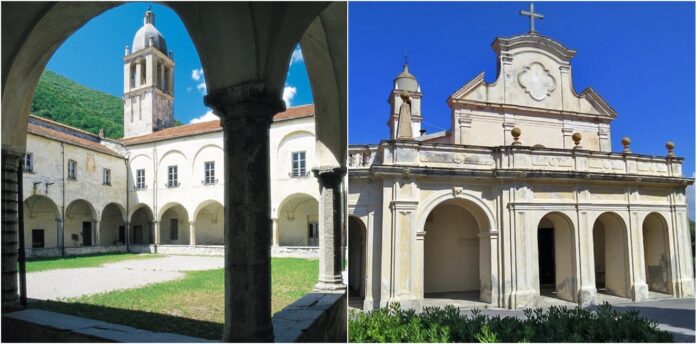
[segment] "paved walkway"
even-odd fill
[[[217,269],[224,267],[224,257],[193,256],[165,256],[158,258],[139,260],[126,260],[114,263],[106,264],[100,267],[50,270],[27,274],[27,294],[29,298],[45,300],[54,300],[125,289],[141,287],[150,284],[163,282],[183,277],[185,271]]]

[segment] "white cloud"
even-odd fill
[[[296,95],[297,91],[296,87],[289,86],[285,85],[283,92],[283,99],[286,105],[286,107],[290,107],[293,99]]]
[[[194,81],[198,81],[202,78],[204,77],[203,74],[203,70],[201,67],[200,69],[196,69],[192,70],[192,76],[191,76]]]
[[[200,82],[196,87],[202,94],[206,94],[207,92],[207,87],[205,82]]]
[[[207,112],[199,117],[195,118],[190,121],[189,120],[189,124],[193,124],[203,122],[218,120],[219,118],[211,111],[213,110],[208,110]]]
[[[303,57],[302,52],[299,45],[298,44],[294,50],[291,57],[290,65],[294,64],[294,63],[303,61]]]

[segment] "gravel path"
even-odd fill
[[[117,290],[141,287],[148,284],[158,283],[176,279],[184,276],[184,271],[217,269],[224,267],[223,257],[180,256],[164,256],[160,258],[137,260],[128,260],[107,264],[99,267],[51,270],[27,274],[27,293],[29,298],[47,300],[54,300]]]

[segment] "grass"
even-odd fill
[[[161,257],[155,254],[112,253],[105,254],[96,254],[76,256],[70,256],[58,258],[43,258],[27,259],[26,264],[26,269],[27,273],[57,269],[66,269],[90,267],[97,267],[108,263],[112,263],[126,260],[141,259],[148,259]]]
[[[34,300],[30,307],[38,308],[160,332],[170,332],[210,339],[221,339],[224,320],[224,269],[196,271],[188,272],[184,278],[134,289],[122,290],[70,299],[59,302]],[[312,289],[318,277],[318,260],[282,258],[272,258],[272,312],[276,313]]]

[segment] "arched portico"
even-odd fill
[[[497,233],[495,221],[491,208],[478,196],[456,188],[453,190],[436,193],[418,205],[415,223],[417,230],[413,239],[414,247],[412,254],[416,263],[413,267],[411,273],[414,295],[418,299],[423,299],[426,293],[447,291],[466,292],[478,292],[478,300],[498,305],[498,279],[492,267],[497,265]],[[442,282],[441,269],[433,267],[445,261],[434,248],[439,244],[444,243],[463,246],[451,249],[461,253],[458,264],[454,264],[459,276],[456,282]],[[448,221],[460,227],[455,231],[448,228]],[[442,223],[434,222],[437,215],[446,217]],[[465,262],[474,263],[476,268],[467,267]],[[425,282],[427,278],[441,280],[440,282],[432,281]],[[434,239],[429,243],[429,237]],[[430,267],[429,272],[425,271]]]
[[[189,223],[189,217],[185,207],[179,203],[173,202],[167,204],[161,208],[158,220],[159,226],[159,242],[156,244],[171,245],[188,245],[190,240]]]
[[[660,213],[652,212],[645,217],[642,226],[644,256],[646,281],[649,291],[667,294],[673,294],[673,276],[671,254],[669,242],[669,230],[666,219]]]
[[[319,241],[318,212],[318,201],[313,197],[304,193],[297,193],[286,197],[279,205],[277,213],[277,237],[279,246],[318,246]]]
[[[195,242],[191,244],[202,245],[224,245],[224,207],[220,202],[213,200],[208,200],[201,203],[194,212],[193,221],[194,219],[194,224],[193,228],[195,232]]]
[[[24,232],[26,247],[34,250],[48,248],[53,248],[61,246],[59,240],[61,220],[58,208],[54,202],[49,197],[38,195],[34,195],[27,198],[24,202],[24,220],[25,230]]]
[[[104,246],[113,245],[122,245],[126,244],[126,219],[127,221],[125,210],[119,203],[109,203],[104,208],[101,213],[99,244]]]
[[[545,214],[538,223],[536,229],[536,235],[533,241],[538,259],[535,265],[538,269],[533,269],[537,278],[532,282],[541,295],[556,297],[567,301],[576,302],[577,279],[575,237],[575,227],[572,220],[564,213],[557,211]]]
[[[64,222],[64,239],[65,247],[71,247],[94,246],[96,239],[96,223],[98,219],[97,213],[91,203],[82,199],[72,201],[66,208]]]
[[[131,212],[130,223],[130,244],[145,245],[154,243],[154,233],[152,232],[154,228],[154,217],[151,208],[145,204],[138,204],[132,209],[135,209]]]
[[[595,284],[597,292],[609,294],[627,298],[631,298],[631,284],[632,276],[629,261],[630,263],[629,241],[627,227],[624,221],[618,214],[611,212],[605,212],[598,216],[594,223],[592,231],[592,238],[594,254],[594,272]]]

